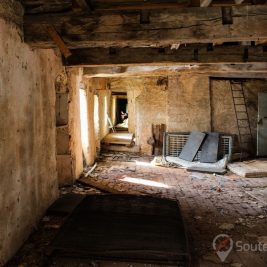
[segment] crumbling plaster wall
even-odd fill
[[[0,263],[0,267],[14,254],[35,227],[47,208],[58,196],[58,186],[56,165],[55,90],[55,78],[62,70],[60,58],[51,50],[37,50],[33,51],[21,41],[18,28],[12,23],[0,19],[0,147]]]
[[[169,77],[168,90],[168,120],[167,127],[168,131],[173,132],[207,131],[211,130],[210,113],[210,107],[209,84],[209,77],[205,75],[182,74],[182,75],[175,77]]]
[[[168,93],[166,85],[159,85],[157,84],[159,77],[137,77],[135,78],[116,78],[110,79],[110,86],[112,91],[119,91],[126,90],[128,99],[129,125],[129,132],[135,133],[136,140],[136,144],[141,146],[141,152],[145,154],[152,154],[152,149],[151,145],[147,144],[147,140],[152,136],[152,124],[167,124],[167,97]]]
[[[140,95],[136,99],[136,105],[135,109],[136,113],[136,138],[137,144],[141,145],[141,153],[152,155],[152,146],[147,143],[148,139],[152,136],[152,124],[167,124],[167,98],[168,92],[166,87],[157,85],[158,77],[151,78],[144,79],[143,89]]]

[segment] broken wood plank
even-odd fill
[[[210,7],[207,13],[204,8],[187,8],[150,12],[150,24],[140,24],[140,15],[135,13],[117,14],[88,14],[88,12],[68,12],[60,14],[26,15],[24,21],[25,37],[25,41],[35,47],[39,47],[46,48],[54,46],[49,37],[44,30],[44,26],[52,24],[61,36],[68,47],[73,48],[96,47],[123,47],[128,46],[132,47],[155,46],[166,46],[179,43],[214,43],[248,41],[259,41],[267,39],[267,27],[264,26],[267,19],[267,6],[237,6],[232,8],[233,27],[226,27],[222,23],[222,15],[221,8],[217,7]]]
[[[179,156],[179,158],[189,161],[193,161],[196,155],[206,136],[206,134],[201,132],[192,132],[189,137]]]

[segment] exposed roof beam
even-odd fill
[[[178,75],[183,73],[198,74],[204,74],[215,77],[229,77],[240,78],[238,77],[247,78],[267,78],[267,63],[258,63],[252,64],[247,63],[243,64],[182,64],[178,64],[171,66],[145,66],[103,67],[86,67],[83,72],[85,77],[119,77],[142,76],[149,76],[174,75]]]
[[[143,2],[142,4],[134,5],[122,6],[118,5],[103,7],[97,7],[96,10],[99,11],[114,11],[141,10],[155,10],[164,9],[181,8],[190,6],[189,4],[185,3],[149,3]]]
[[[25,16],[24,24],[25,36],[25,41],[36,47],[54,47],[50,39],[45,30],[46,25],[52,24],[60,35],[68,47],[72,48],[93,47],[127,47],[166,46],[176,43],[186,44],[195,43],[214,43],[244,41],[259,41],[267,39],[267,27],[265,26],[267,18],[267,6],[240,6],[238,7],[233,7],[231,12],[233,23],[230,27],[222,24],[222,15],[221,8],[217,7],[211,7],[208,12],[201,8],[190,8],[158,11],[150,12],[150,24],[140,24],[140,15],[135,13],[119,14],[92,14],[85,12],[71,12],[63,14],[29,15]]]
[[[55,13],[65,12],[72,9],[74,10],[81,9],[85,11],[87,10],[99,12],[120,11],[139,10],[155,10],[170,9],[188,7],[198,7],[203,6],[207,7],[214,6],[223,6],[246,5],[254,5],[265,4],[267,0],[199,0],[168,0],[164,1],[160,0],[133,0],[129,1],[125,0],[110,1],[100,0],[34,0],[21,0],[25,8],[25,13],[28,14]]]
[[[188,64],[197,62],[200,63],[224,63],[253,62],[267,62],[267,52],[265,52],[261,46],[255,46],[249,47],[240,45],[232,46],[216,46],[209,50],[207,46],[204,45],[200,46],[186,46],[180,47],[177,51],[176,49],[166,48],[162,51],[157,48],[120,48],[114,49],[113,53],[110,53],[110,49],[106,48],[99,48],[77,49],[71,50],[72,56],[65,60],[64,63],[67,66],[123,66],[150,65],[159,64],[168,65],[180,63]],[[245,50],[247,54],[246,59],[244,56]],[[196,49],[197,51],[197,58],[193,56],[196,55]]]
[[[81,9],[87,11],[85,10],[89,10],[92,11],[93,9],[93,5],[92,7],[91,1],[83,0],[73,0],[73,6],[77,6]]]
[[[244,1],[245,0],[234,0],[235,4],[242,4]]]

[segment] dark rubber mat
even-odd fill
[[[69,256],[85,257],[94,259],[124,260],[137,262],[162,263],[175,264],[186,261],[189,257],[185,230],[177,202],[145,196],[117,195],[96,195],[92,196],[87,196],[74,211],[62,227],[59,233],[52,244],[51,249],[54,254],[65,254]]]
[[[85,195],[76,194],[72,193],[68,193],[70,194],[66,194],[57,199],[48,209],[46,213],[49,216],[65,216],[71,214],[74,210],[85,197]]]

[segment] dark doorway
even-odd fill
[[[116,119],[117,123],[121,123],[125,120],[124,119],[122,115],[122,113],[124,114],[128,114],[128,103],[127,98],[119,98],[117,99],[116,112]]]

